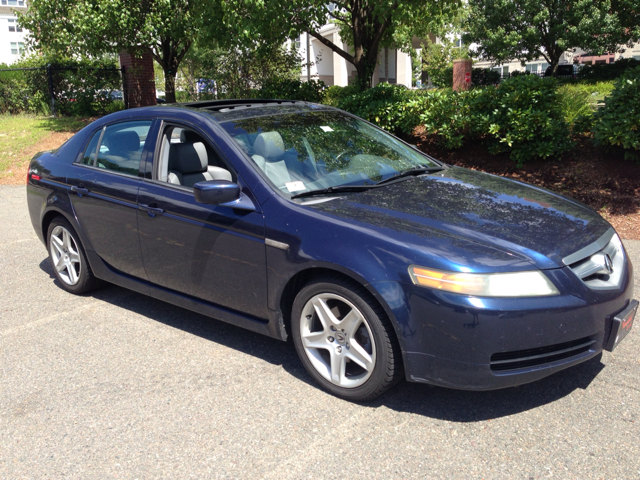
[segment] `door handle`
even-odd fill
[[[77,194],[80,196],[88,194],[88,189],[84,188],[84,185],[81,184],[77,186],[73,186],[69,189],[73,192]]]
[[[148,205],[144,204],[139,204],[139,208],[142,210],[147,212],[150,217],[154,217],[157,215],[162,215],[164,212],[164,210],[155,206],[155,204]]]

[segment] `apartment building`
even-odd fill
[[[25,37],[29,34],[27,30],[23,29],[17,24],[16,10],[26,9],[26,0],[0,0],[0,63],[10,65],[19,59],[25,48]]]

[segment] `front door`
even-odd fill
[[[262,319],[267,319],[267,299],[264,219],[261,211],[250,211],[197,203],[191,186],[157,180],[171,178],[187,183],[187,179],[198,174],[184,171],[170,175],[155,168],[152,180],[147,180],[141,185],[138,196],[139,206],[138,221],[144,265],[150,281],[157,285]],[[209,142],[195,132],[172,126],[165,126],[161,148],[174,150],[157,153],[156,158],[167,157],[164,169],[170,169],[172,163],[179,164],[174,155],[186,149],[180,145],[201,143],[207,148],[188,148],[192,153],[197,150],[203,159],[205,171],[208,165],[217,169],[228,168]],[[242,183],[235,173],[231,173],[233,181]]]

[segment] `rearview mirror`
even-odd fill
[[[194,192],[195,200],[199,203],[216,205],[223,204],[235,201],[240,198],[240,187],[235,183],[225,180],[210,180],[212,181],[199,182],[194,185]]]

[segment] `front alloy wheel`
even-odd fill
[[[296,296],[292,310],[292,336],[298,354],[307,371],[321,387],[335,395],[349,400],[358,401],[370,400],[382,394],[398,380],[402,370],[399,349],[393,328],[381,307],[363,287],[351,281],[338,276],[327,276],[308,283]]]
[[[331,293],[322,293],[311,298],[304,306],[300,321],[302,342],[305,353],[317,372],[333,384],[340,387],[351,388],[363,385],[370,377],[374,369],[376,357],[375,344],[371,330],[362,313],[347,299]]]

